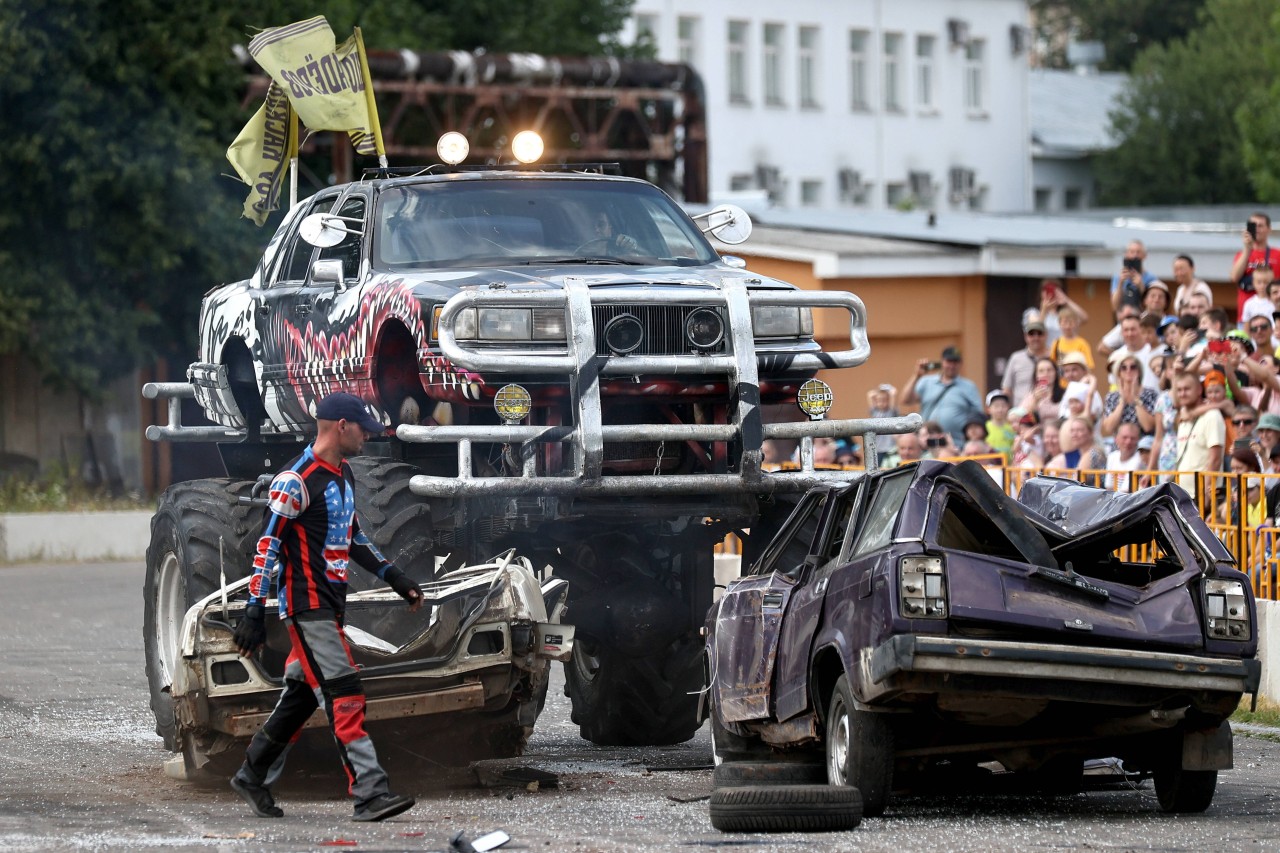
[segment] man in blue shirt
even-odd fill
[[[948,346],[943,350],[940,363],[922,359],[918,362],[914,373],[904,385],[900,395],[900,411],[907,411],[917,403],[924,421],[936,421],[950,434],[957,447],[963,446],[963,427],[972,418],[986,419],[981,395],[974,383],[958,374],[963,360],[957,347]],[[931,370],[940,370],[935,375]]]

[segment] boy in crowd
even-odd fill
[[[1245,300],[1241,308],[1240,321],[1242,326],[1246,327],[1253,317],[1260,316],[1270,317],[1275,309],[1275,305],[1268,295],[1270,287],[1274,280],[1274,272],[1270,266],[1260,265],[1252,271],[1252,282],[1255,294]]]
[[[1078,334],[1080,322],[1078,314],[1070,308],[1063,308],[1059,310],[1058,317],[1062,332],[1061,336],[1055,340],[1050,350],[1050,357],[1061,364],[1064,356],[1070,353],[1080,353],[1084,358],[1087,368],[1090,372],[1095,368],[1090,346],[1086,340]]]
[[[988,418],[985,425],[985,442],[996,452],[1003,454],[1007,463],[1011,457],[1013,442],[1017,434],[1009,419],[1010,401],[1002,389],[997,389],[989,392],[985,399]]]

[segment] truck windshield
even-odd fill
[[[392,187],[381,192],[378,204],[374,250],[375,267],[396,270],[579,263],[694,266],[717,262],[717,254],[690,219],[669,197],[648,184],[624,181],[541,178],[525,178],[443,181]]]

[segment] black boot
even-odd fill
[[[280,818],[284,816],[283,810],[276,806],[270,790],[266,787],[248,780],[243,767],[230,781],[230,786],[246,801],[257,816],[265,818]]]

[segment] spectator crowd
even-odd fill
[[[1173,478],[1194,495],[1197,472],[1280,473],[1280,381],[1276,331],[1280,316],[1280,248],[1270,247],[1271,220],[1267,213],[1252,214],[1229,273],[1237,298],[1232,306],[1215,306],[1210,285],[1198,278],[1192,257],[1177,255],[1167,284],[1147,268],[1144,243],[1131,240],[1109,287],[1114,326],[1095,343],[1079,335],[1089,317],[1062,280],[1043,280],[1037,302],[1021,314],[1023,346],[1007,356],[1001,386],[984,393],[965,374],[961,351],[947,346],[937,360],[920,359],[899,387],[884,383],[868,393],[867,412],[874,417],[919,411],[925,423],[918,433],[878,437],[876,448],[883,466],[929,458],[984,457],[1010,467],[1101,472],[1107,487],[1124,491],[1149,484],[1154,477]],[[1243,506],[1249,524],[1277,516],[1280,486],[1265,491],[1255,482],[1242,497],[1224,488],[1216,515],[1224,522],[1238,517]],[[858,438],[815,442],[814,463],[862,462]]]

